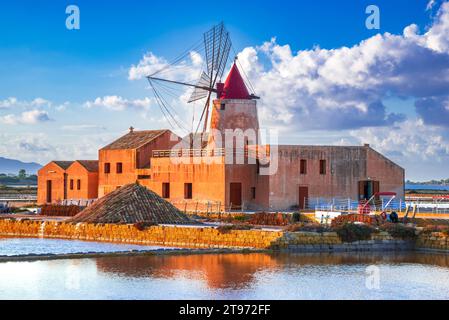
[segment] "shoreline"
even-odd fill
[[[0,256],[0,263],[15,262],[33,262],[38,261],[61,260],[84,259],[111,257],[124,257],[149,256],[172,255],[190,255],[213,254],[235,254],[268,253],[273,252],[273,250],[265,249],[253,249],[249,248],[235,249],[228,248],[230,249],[160,249],[136,251],[107,252],[85,253],[52,254],[31,254],[11,256]]]

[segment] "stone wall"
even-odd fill
[[[433,233],[420,234],[416,242],[416,245],[417,249],[425,250],[429,250],[445,251],[449,252],[449,237],[443,233],[439,232],[431,232]]]
[[[308,252],[327,252],[372,251],[393,251],[412,250],[414,247],[414,242],[392,238],[387,232],[380,232],[372,235],[371,240],[361,241],[357,241],[350,243],[343,243],[336,232],[326,232],[322,233],[306,232],[286,232],[282,237],[278,239],[272,244],[272,248],[289,251]]]
[[[44,222],[27,220],[23,221],[0,220],[0,235],[7,236],[56,238],[93,241],[103,241],[121,243],[130,243],[152,245],[159,245],[180,247],[203,248],[270,248],[273,242],[282,237],[283,232],[257,230],[232,230],[225,232],[221,232],[217,229],[208,227],[154,226],[148,228],[142,231],[138,229],[133,225],[95,224],[83,223],[75,224],[60,222]]]
[[[82,223],[76,224],[60,222],[46,222],[27,220],[0,220],[0,236],[23,237],[38,237],[122,243],[127,243],[194,248],[251,248],[306,252],[359,251],[406,250],[412,249],[414,243],[401,240],[392,239],[388,233],[382,232],[374,235],[371,240],[348,243],[343,243],[336,232],[315,233],[311,232],[292,232],[257,230],[237,230],[221,231],[215,228],[207,227],[153,226],[141,231],[132,225],[96,224]]]

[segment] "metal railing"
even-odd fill
[[[224,149],[222,148],[220,149],[183,149],[161,150],[154,150],[153,153],[153,157],[156,158],[179,157],[196,157],[219,156],[224,156],[225,154]]]
[[[391,201],[388,198],[376,200],[370,203],[370,207],[371,211],[396,211],[400,213],[405,212],[407,206],[417,207],[417,213],[434,213],[449,214],[449,201],[436,200],[422,201],[412,201],[400,199],[395,199]],[[303,206],[298,209],[324,211],[358,212],[359,206],[360,206],[359,201],[349,198],[322,198],[316,197],[314,198],[304,198],[302,202]]]
[[[97,200],[98,199],[66,199],[58,202],[59,205],[68,206],[74,205],[76,206],[85,207],[90,206],[93,202]]]
[[[264,158],[269,156],[270,149],[266,148],[262,149],[257,147],[253,148],[251,146],[247,146],[242,149],[238,149],[228,150],[224,148],[208,149],[209,148],[199,149],[182,149],[160,150],[154,150],[152,153],[153,158],[183,157],[214,157],[212,156],[222,157],[230,153],[234,155],[244,155],[245,157],[260,158]]]

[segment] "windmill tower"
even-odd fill
[[[225,147],[226,143],[224,139],[225,134],[232,131],[235,136],[239,134],[236,130],[241,130],[240,134],[245,135],[245,144],[257,144],[259,140],[258,133],[259,125],[256,102],[257,97],[249,93],[235,61],[232,66],[225,82],[217,84],[218,91],[217,98],[213,101],[211,121],[210,125],[211,133],[216,132],[221,134],[221,146]],[[214,148],[217,143],[218,137],[211,134],[209,137],[209,147]]]

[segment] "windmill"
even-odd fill
[[[229,33],[225,28],[224,24],[220,23],[205,33],[204,32],[202,42],[193,49],[203,52],[204,58],[204,66],[199,79],[196,83],[191,83],[163,78],[158,75],[181,62],[192,49],[188,50],[182,55],[174,60],[171,64],[148,76],[147,78],[153,90],[156,100],[167,119],[173,120],[178,126],[182,127],[178,120],[172,114],[173,110],[156,87],[156,84],[166,83],[192,87],[193,91],[190,96],[188,103],[205,99],[200,118],[195,131],[196,136],[203,122],[203,126],[201,136],[201,141],[207,129],[209,114],[209,108],[212,93],[220,94],[220,90],[217,89],[217,84],[221,81],[229,56],[232,45]],[[193,136],[193,131],[189,133]],[[252,95],[255,99],[257,96]]]

